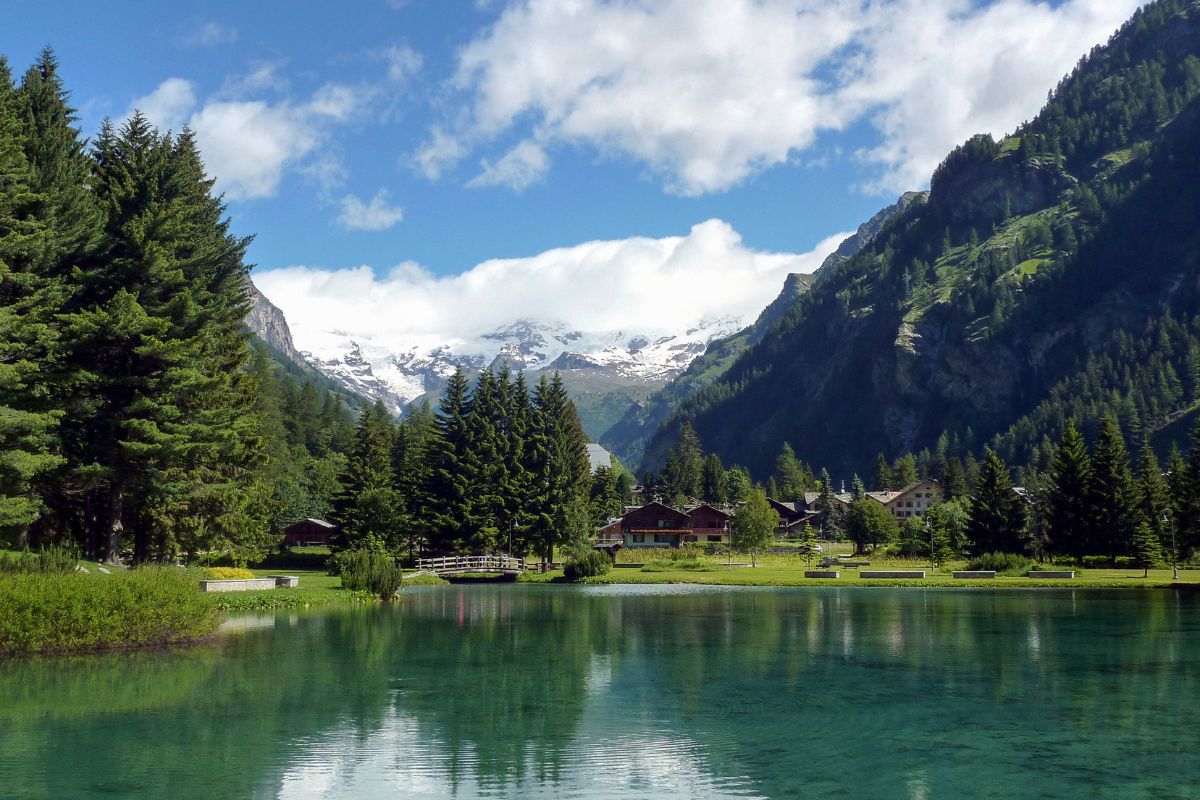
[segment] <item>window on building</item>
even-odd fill
[[[908,501],[906,504],[906,507],[911,508],[913,507],[913,503],[912,501]]]
[[[645,534],[633,534],[633,543],[644,543],[645,539]]]
[[[707,535],[707,542],[720,542],[722,538],[720,535]]]

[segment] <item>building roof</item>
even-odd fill
[[[294,523],[286,527],[289,528],[304,523],[310,523],[325,528],[332,529],[337,526],[325,521],[312,518],[307,518]]]
[[[610,467],[612,454],[602,446],[596,443],[589,443],[586,445],[591,471],[595,472],[600,466]]]

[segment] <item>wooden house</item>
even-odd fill
[[[304,545],[328,545],[336,526],[322,520],[306,518],[284,528],[284,545],[288,547]]]

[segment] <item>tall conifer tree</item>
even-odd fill
[[[1068,419],[1053,461],[1047,498],[1046,522],[1048,535],[1047,549],[1053,553],[1070,556],[1080,560],[1090,549],[1089,537],[1092,516],[1089,506],[1092,469],[1086,445],[1073,420]]]
[[[980,473],[980,477],[970,498],[970,515],[967,530],[973,554],[992,552],[1018,553],[1026,550],[1027,546],[1022,537],[1024,526],[1024,510],[1020,500],[1013,490],[1008,468],[996,453],[989,447],[985,447],[985,458]]]
[[[1133,535],[1143,520],[1139,502],[1139,493],[1129,465],[1128,455],[1120,429],[1114,417],[1106,414],[1102,420],[1092,459],[1092,471],[1088,489],[1088,497],[1091,507],[1091,549],[1098,554],[1107,554],[1114,558],[1131,552]]]

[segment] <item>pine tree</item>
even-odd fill
[[[475,466],[472,475],[470,517],[463,521],[468,549],[473,553],[486,553],[495,552],[500,542],[501,534],[500,527],[507,519],[503,494],[507,486],[507,460],[504,453],[505,443],[497,426],[502,425],[503,411],[495,376],[490,370],[486,370],[479,376],[468,404],[467,425],[468,448]]]
[[[1170,490],[1153,449],[1148,439],[1144,441],[1140,456],[1137,483],[1138,497],[1142,514],[1159,542],[1168,542],[1170,538],[1170,527],[1173,523]]]
[[[537,487],[537,496],[532,509],[531,538],[544,563],[552,560],[555,547],[577,547],[589,536],[587,495],[590,467],[586,449],[587,440],[574,405],[567,395],[559,374],[555,373],[553,380],[546,382],[544,375],[534,393],[536,438],[544,443],[544,453],[533,470],[533,480]]]
[[[789,443],[785,442],[779,455],[776,460],[775,478],[778,494],[773,496],[785,501],[791,501],[801,497],[805,489],[802,467]]]
[[[1101,426],[1094,450],[1091,477],[1088,487],[1088,501],[1091,507],[1091,549],[1094,554],[1108,554],[1115,560],[1116,556],[1128,554],[1131,550],[1133,533],[1144,520],[1139,505],[1139,495],[1129,464],[1127,450],[1115,418],[1107,414],[1101,419]]]
[[[419,522],[424,504],[424,492],[429,480],[430,458],[437,430],[435,417],[427,400],[414,408],[397,429],[392,457],[393,486],[396,492],[398,507],[398,518],[404,532],[407,559],[415,559],[425,543]]]
[[[437,430],[430,449],[428,478],[423,495],[422,524],[431,550],[436,553],[461,553],[465,543],[463,525],[471,518],[473,498],[471,494],[475,466],[473,456],[469,449],[468,415],[468,384],[466,376],[460,367],[451,377],[440,403],[436,420]]]
[[[1046,520],[1048,533],[1047,549],[1051,552],[1080,559],[1090,551],[1091,543],[1088,539],[1091,528],[1091,514],[1089,506],[1089,489],[1092,478],[1091,464],[1086,445],[1073,420],[1068,419],[1052,465],[1047,500]]]
[[[1176,482],[1175,500],[1177,509],[1177,522],[1176,533],[1179,559],[1186,560],[1194,553],[1200,550],[1200,418],[1191,429],[1189,440],[1189,452],[1185,466],[1180,477]]]
[[[28,529],[44,512],[44,502],[34,483],[38,477],[61,464],[55,437],[59,413],[45,400],[49,392],[45,367],[57,336],[50,317],[58,301],[54,280],[42,272],[37,258],[46,241],[46,225],[36,217],[41,197],[30,187],[33,177],[25,156],[16,100],[7,63],[0,56],[0,536],[7,532],[18,547],[26,546]]]
[[[896,460],[891,470],[891,481],[894,489],[899,490],[909,486],[917,481],[918,477],[915,458],[912,454],[907,454]]]
[[[841,535],[841,514],[839,505],[834,492],[831,479],[827,470],[822,468],[820,480],[821,486],[819,496],[817,500],[817,522],[823,538],[832,541],[838,540]]]
[[[852,486],[851,492],[852,500],[853,501],[864,499],[866,495],[865,487],[862,480],[857,474],[853,475],[851,487]]]
[[[386,407],[378,401],[362,410],[356,432],[354,446],[349,455],[345,474],[342,479],[343,489],[335,504],[334,517],[339,529],[332,545],[336,550],[367,549],[378,551],[394,551],[398,546],[399,498],[394,486],[393,459],[395,431]]]
[[[991,447],[985,447],[985,457],[978,482],[970,498],[970,517],[967,529],[967,535],[971,542],[971,552],[975,555],[992,552],[1017,553],[1024,552],[1027,548],[1022,536],[1024,525],[1024,509],[1012,486],[1008,468]]]
[[[892,484],[891,473],[886,458],[882,452],[877,455],[875,462],[872,480],[872,491],[886,491],[890,490]]]
[[[726,474],[720,459],[716,453],[710,453],[705,459],[703,468],[701,494],[701,498],[708,503],[719,506],[723,505],[727,502],[726,479]]]
[[[700,441],[692,425],[687,421],[681,425],[679,437],[674,450],[676,468],[671,492],[687,498],[698,498],[701,494],[703,475],[703,456]]]
[[[964,498],[970,493],[961,461],[956,457],[952,456],[946,460],[942,483],[945,502],[959,498]]]
[[[1171,510],[1170,528],[1161,540],[1162,545],[1169,556],[1171,565],[1179,564],[1181,549],[1179,545],[1183,525],[1190,511],[1189,507],[1193,489],[1191,484],[1188,466],[1181,454],[1176,443],[1172,442],[1166,466],[1166,479],[1169,491]]]
[[[1148,569],[1158,564],[1162,559],[1162,554],[1158,537],[1147,521],[1143,519],[1138,522],[1131,538],[1131,550],[1134,565],[1144,569],[1144,577],[1148,577]]]

